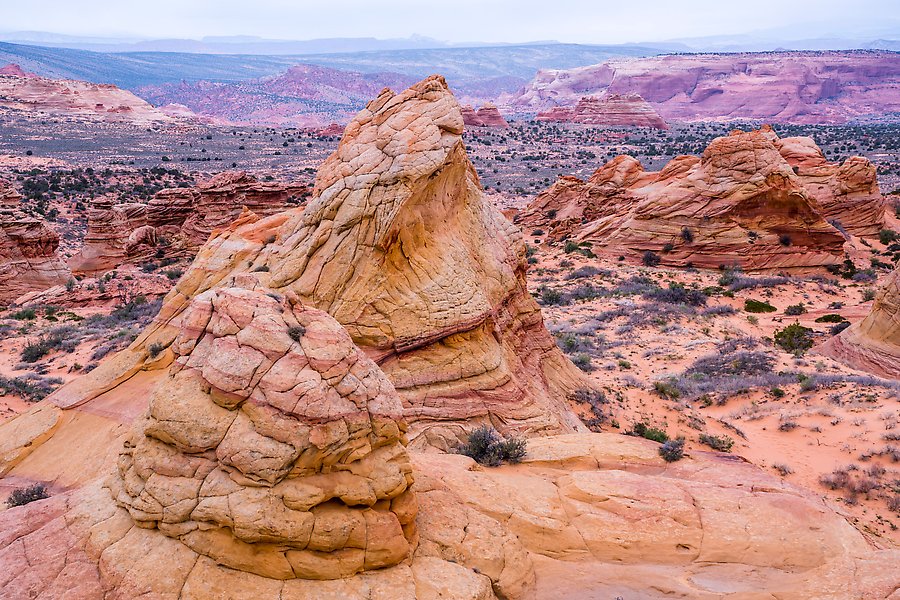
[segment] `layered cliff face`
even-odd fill
[[[496,106],[490,103],[487,103],[476,110],[471,105],[466,105],[460,108],[465,126],[491,127],[506,128],[508,124]]]
[[[837,359],[855,368],[871,372],[877,375],[894,379],[900,378],[900,269],[896,269],[886,278],[877,294],[869,314],[860,322],[854,324],[836,336],[832,337],[822,346],[818,348],[818,352]]]
[[[255,291],[227,288],[205,292],[192,301],[173,346],[174,364],[150,398],[148,414],[118,460],[118,477],[112,480],[113,495],[141,528],[154,528],[226,566],[276,579],[333,579],[399,563],[409,556],[415,536],[416,503],[411,491],[412,469],[406,452],[401,403],[387,377],[353,343],[346,331],[326,313]]]
[[[574,106],[565,106],[555,107],[539,113],[535,119],[540,121],[568,122],[619,127],[650,127],[660,129],[668,129],[667,125],[653,107],[637,94],[606,94],[600,97],[581,97]]]
[[[73,271],[80,273],[103,273],[125,262],[149,259],[157,249],[160,242],[166,240],[166,253],[193,252],[206,241],[214,230],[226,227],[246,208],[261,216],[267,216],[281,211],[292,204],[299,204],[308,193],[307,185],[276,182],[261,182],[251,175],[241,172],[226,171],[200,183],[194,188],[173,188],[160,191],[145,205],[135,203],[115,204],[107,198],[95,200],[88,211],[88,227],[83,248],[79,254],[70,261]]]
[[[882,118],[883,114],[900,111],[900,102],[895,91],[900,75],[900,63],[893,52],[869,51],[837,51],[833,52],[806,52],[673,55],[631,59],[614,59],[601,64],[564,70],[541,71],[521,92],[502,98],[500,104],[512,112],[546,110],[558,106],[573,106],[585,95],[637,93],[653,106],[663,118],[670,121],[719,118],[748,119],[794,123],[840,123],[859,118]]]
[[[27,214],[18,208],[21,197],[8,182],[0,180],[0,303],[9,302],[28,292],[42,290],[52,286],[66,283],[72,275],[58,256],[59,236],[43,220]]]
[[[646,252],[656,253],[664,265],[718,268],[733,265],[752,270],[820,266],[838,263],[842,259],[844,236],[836,226],[855,236],[874,233],[883,226],[885,203],[874,181],[874,168],[865,159],[853,158],[840,165],[827,163],[809,138],[778,138],[769,126],[754,132],[736,132],[711,142],[701,157],[683,156],[675,158],[659,172],[646,172],[633,157],[620,156],[600,168],[586,181],[564,176],[534,200],[519,219],[526,228],[547,228],[552,240],[570,238],[601,242],[595,249],[612,255],[641,259]]]

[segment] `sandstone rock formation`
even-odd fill
[[[27,214],[19,208],[21,197],[8,182],[0,180],[0,303],[13,301],[19,296],[28,292],[40,290],[65,283],[72,275],[56,253],[59,244],[59,236],[47,224],[44,220]]]
[[[900,65],[893,51],[834,51],[830,52],[784,52],[672,55],[630,59],[614,59],[601,64],[571,69],[540,71],[521,92],[500,98],[497,102],[509,112],[532,112],[573,105],[584,95],[636,93],[647,101],[668,121],[725,118],[797,123],[840,123],[859,118],[882,119],[884,114],[900,111],[900,99],[895,91],[900,75]]]
[[[831,338],[818,349],[820,353],[837,359],[855,368],[871,372],[877,375],[894,379],[900,379],[900,269],[895,269],[884,281],[876,296],[870,313],[860,322],[852,325],[838,335]]]
[[[665,265],[715,268],[734,264],[745,269],[776,269],[830,265],[841,261],[845,238],[836,225],[853,235],[869,235],[883,227],[885,203],[874,180],[874,168],[864,159],[854,157],[837,166],[809,154],[822,155],[809,138],[778,138],[769,126],[756,132],[736,132],[711,142],[701,157],[678,156],[658,172],[646,172],[634,157],[619,156],[597,170],[587,181],[565,176],[536,198],[519,218],[525,228],[545,228],[553,240],[571,239],[601,242],[594,250],[640,260],[646,251],[656,253]]]
[[[461,108],[464,124],[468,126],[491,127],[507,128],[508,124],[499,111],[496,106],[490,103],[486,103],[476,110],[472,106],[466,105]]]
[[[9,65],[0,72],[0,108],[51,114],[93,118],[108,121],[128,121],[142,124],[172,122],[171,118],[130,92],[109,84],[98,84],[80,81],[45,78],[23,72],[17,65]]]
[[[181,332],[172,346],[175,362],[150,399],[149,413],[119,459],[117,479],[112,480],[115,497],[141,528],[154,527],[223,565],[275,579],[334,579],[399,563],[408,556],[415,537],[416,502],[410,491],[411,467],[403,445],[405,425],[399,398],[382,371],[355,346],[346,331],[328,314],[254,291],[227,288],[205,292],[194,299],[183,320]]]
[[[535,117],[537,121],[569,122],[620,127],[649,127],[661,129],[668,129],[667,124],[652,107],[637,94],[607,94],[600,97],[581,97],[574,107],[555,107],[540,113]]]
[[[246,208],[261,216],[267,216],[281,211],[292,204],[299,204],[308,193],[308,188],[301,184],[259,181],[253,176],[242,172],[226,171],[198,184],[195,188],[173,188],[160,191],[146,205],[135,203],[114,204],[109,198],[100,198],[94,201],[88,211],[88,227],[82,251],[70,261],[73,272],[90,274],[105,272],[125,262],[149,259],[157,249],[160,242],[166,240],[168,254],[196,251],[214,230],[226,227]]]
[[[251,212],[211,237],[168,298],[161,312],[159,328],[137,342],[126,360],[144,361],[147,343],[169,344],[176,334],[181,312],[195,295],[213,287],[264,287],[278,293],[295,293],[303,302],[330,313],[380,366],[398,389],[415,441],[447,447],[477,422],[489,422],[502,431],[551,433],[585,428],[568,408],[567,395],[592,384],[558,349],[525,285],[525,246],[521,233],[484,197],[476,172],[466,157],[460,108],[443,79],[434,76],[398,95],[386,90],[351,122],[337,150],[319,168],[313,198],[304,210],[294,209],[261,220]],[[117,373],[102,368],[91,375],[115,379],[136,366],[130,362]]]

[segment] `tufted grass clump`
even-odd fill
[[[734,441],[730,436],[724,435],[718,436],[706,434],[700,434],[699,441],[713,449],[722,452],[730,452],[732,447],[733,447]]]
[[[457,448],[457,452],[473,459],[480,464],[487,466],[498,466],[504,462],[517,463],[527,454],[527,444],[524,438],[505,438],[492,427],[485,425],[470,432],[467,443],[461,445]]]

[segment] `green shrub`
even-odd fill
[[[648,250],[643,254],[642,258],[642,262],[645,266],[652,267],[656,267],[661,263],[661,259],[658,255],[653,252]]]
[[[767,313],[776,312],[777,308],[766,302],[752,299],[745,300],[744,309],[746,312],[757,313]]]
[[[36,313],[35,309],[31,308],[25,308],[27,309],[22,309],[9,315],[10,318],[18,320],[34,320],[36,317]]]
[[[895,231],[888,229],[882,229],[879,233],[879,240],[882,244],[887,245],[894,241],[900,239],[900,235]]]
[[[807,312],[805,305],[801,302],[802,303],[787,306],[784,311],[784,314],[790,316],[797,316],[803,314]]]
[[[642,422],[634,423],[632,430],[626,434],[630,435],[640,437],[662,443],[666,442],[669,438],[665,431]]]
[[[822,316],[814,320],[817,323],[838,323],[846,321],[844,317],[838,314],[831,313]]]
[[[462,445],[457,448],[458,453],[468,456],[480,464],[488,466],[498,466],[503,462],[516,463],[520,462],[527,452],[527,445],[526,440],[519,438],[504,438],[492,427],[485,425],[470,432],[467,443]]]
[[[729,452],[733,446],[734,440],[727,435],[717,436],[705,434],[700,434],[699,441],[713,449],[722,452]]]
[[[683,458],[685,439],[680,437],[672,440],[668,440],[661,445],[659,449],[659,453],[666,462],[675,462]]]
[[[775,332],[774,337],[775,343],[786,351],[794,353],[802,353],[811,348],[813,344],[813,330],[803,326],[798,323],[795,323]]]
[[[654,389],[661,397],[669,399],[676,399],[681,396],[681,392],[674,382],[669,380],[658,380],[654,382]]]

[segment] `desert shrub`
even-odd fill
[[[661,262],[661,258],[657,254],[649,250],[643,253],[642,259],[642,263],[646,266],[650,267],[654,267],[658,266]]]
[[[705,378],[717,378],[743,376],[758,375],[771,372],[775,361],[773,357],[764,352],[752,351],[738,351],[731,353],[719,352],[698,358],[686,371],[686,375],[695,376],[699,375]]]
[[[727,316],[735,314],[737,312],[732,306],[728,305],[717,305],[704,309],[700,314],[705,317],[720,316]]]
[[[783,246],[787,246],[785,247],[791,246],[792,242],[792,240],[790,236],[786,234],[782,234],[780,235],[779,236],[779,243]]]
[[[659,448],[659,453],[666,462],[675,462],[683,458],[684,452],[684,446],[685,442],[684,438],[680,437],[678,438],[665,441]]]
[[[593,277],[601,273],[602,271],[596,267],[590,265],[586,265],[578,268],[565,276],[566,281],[576,279]]]
[[[694,240],[694,235],[691,229],[686,226],[681,229],[681,238],[687,243],[692,243]]]
[[[798,323],[794,323],[780,330],[776,330],[774,337],[775,343],[786,351],[794,353],[802,353],[811,348],[813,344],[813,330],[803,326]]]
[[[30,342],[24,346],[20,356],[21,360],[26,363],[34,363],[36,362],[48,354],[52,348],[49,338],[45,337],[42,337],[37,340]]]
[[[863,291],[862,296],[862,301],[865,302],[873,301],[876,296],[875,290],[871,288],[868,288]]]
[[[570,241],[566,241],[564,248],[564,252],[568,253],[577,252],[580,248],[579,244],[573,241],[569,240]]]
[[[691,306],[704,306],[707,301],[707,296],[699,290],[689,289],[681,284],[670,283],[668,288],[653,288],[644,293],[644,297],[651,300],[672,304],[683,304]]]
[[[838,314],[827,314],[817,318],[815,321],[817,323],[840,323],[846,321],[844,317]]]
[[[46,486],[42,484],[37,483],[29,487],[14,489],[6,501],[7,506],[11,508],[24,505],[35,501],[45,499],[49,497]]]
[[[784,311],[784,314],[790,316],[797,316],[803,314],[807,312],[805,305],[802,302],[797,304],[787,306]]]
[[[699,441],[713,449],[722,452],[730,452],[735,441],[730,436],[724,435],[718,436],[706,434],[700,434]]]
[[[665,431],[642,422],[639,422],[634,424],[631,431],[626,432],[627,435],[631,435],[637,437],[641,437],[661,443],[666,442],[669,438]]]
[[[772,468],[779,472],[780,475],[784,477],[795,472],[791,467],[786,464],[780,463],[773,463]]]
[[[545,286],[541,286],[538,290],[539,294],[540,294],[538,299],[539,303],[546,306],[555,305],[560,305],[565,303],[564,297],[558,290]]]
[[[751,313],[767,313],[776,312],[777,308],[766,302],[752,299],[745,299],[744,310]]]
[[[254,272],[269,272],[270,270],[269,266],[265,264],[253,268],[255,269],[251,270]]]
[[[833,336],[837,335],[847,328],[852,324],[848,321],[845,321],[832,326],[829,329],[829,334]]]
[[[458,453],[468,456],[480,464],[488,466],[499,466],[502,462],[519,463],[527,451],[526,441],[521,438],[511,438],[507,439],[500,435],[494,428],[485,425],[470,432],[467,443],[460,445],[457,449]]]
[[[819,479],[820,484],[832,490],[837,490],[848,486],[850,482],[850,475],[845,469],[836,469],[830,474],[823,474]]]
[[[157,357],[165,348],[163,344],[155,342],[148,346],[148,352],[150,357],[153,358]]]
[[[653,385],[656,392],[662,397],[668,399],[677,399],[682,395],[681,391],[675,382],[672,378],[655,381]]]
[[[35,309],[31,308],[25,308],[10,314],[9,317],[13,319],[20,320],[34,320],[36,317],[36,313]]]
[[[882,244],[887,245],[894,241],[900,239],[900,235],[895,231],[888,229],[883,229],[879,231],[879,240]]]
[[[30,374],[19,377],[9,378],[0,376],[0,388],[4,393],[17,395],[29,402],[36,402],[41,400],[54,391],[59,385],[63,383],[63,380],[57,377],[46,377],[36,374]]]
[[[291,339],[297,342],[299,342],[303,335],[304,335],[306,331],[305,326],[299,325],[297,326],[293,326],[288,328],[288,334]]]
[[[569,400],[577,404],[586,405],[592,415],[585,421],[589,428],[595,431],[599,430],[599,426],[606,422],[608,417],[604,411],[604,406],[609,403],[603,391],[595,389],[583,388],[575,391],[569,396]]]
[[[571,358],[572,362],[581,370],[585,372],[593,371],[594,368],[592,363],[591,358],[588,354],[584,353],[579,353]]]
[[[746,289],[765,288],[770,288],[791,282],[792,278],[779,276],[753,277],[745,276],[738,273],[731,276],[729,283],[725,284],[730,291],[734,292]],[[725,276],[724,275],[720,279],[720,283]]]

